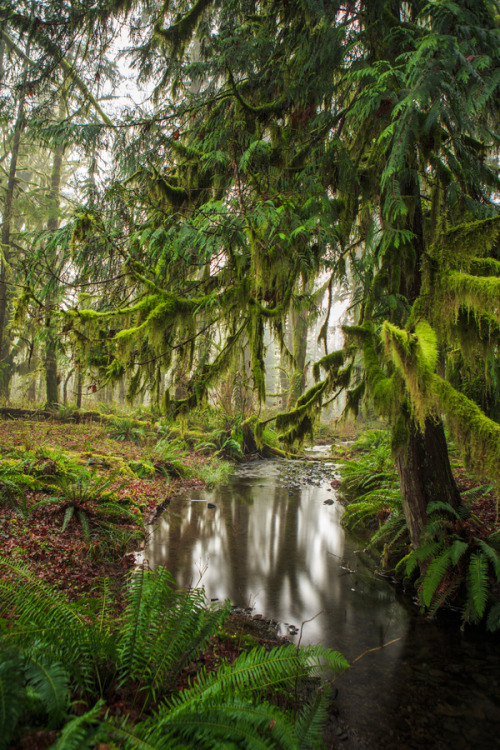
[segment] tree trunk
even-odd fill
[[[76,405],[79,410],[82,406],[83,381],[83,370],[81,364],[77,363],[76,368]]]
[[[460,503],[460,495],[453,476],[449,460],[447,445],[442,422],[427,418],[424,433],[413,420],[410,422],[409,439],[408,445],[402,449],[396,459],[396,466],[399,477],[403,509],[412,544],[416,548],[420,545],[422,528],[427,523],[427,507],[430,502],[435,501],[446,502],[456,509]]]
[[[437,501],[447,503],[456,508],[462,501],[451,470],[445,434],[441,419],[427,417],[423,433],[412,419],[410,423],[409,442],[396,458],[396,465],[400,482],[403,508],[412,544],[416,548],[420,543],[422,529],[427,521],[427,507],[430,502]],[[415,176],[416,168],[416,159],[408,164],[408,177],[402,184],[402,192],[407,197],[408,207],[407,227],[413,234],[408,258],[414,257],[413,266],[408,259],[402,268],[399,291],[412,305],[422,291],[421,262],[426,250],[424,236],[420,184]]]
[[[46,336],[45,359],[46,403],[49,407],[59,403],[58,383],[57,350],[58,338],[53,323],[53,310],[55,306],[54,302],[49,299],[47,305],[47,311],[45,319]],[[64,145],[60,144],[55,148],[51,176],[49,198],[49,217],[47,223],[47,230],[54,231],[59,227],[60,194],[61,175],[64,149]],[[65,113],[63,97],[59,107],[59,115],[62,120]]]
[[[9,379],[4,371],[9,355],[10,343],[7,337],[7,330],[9,306],[9,288],[8,279],[10,271],[11,251],[11,228],[13,217],[17,167],[21,135],[24,125],[25,86],[28,66],[26,62],[23,74],[23,79],[21,84],[13,136],[8,177],[3,208],[3,220],[0,238],[2,254],[0,263],[0,383],[6,399],[8,395],[8,383]],[[29,44],[26,52],[29,54]]]
[[[292,309],[291,316],[293,351],[295,363],[294,369],[290,377],[290,383],[287,407],[289,409],[293,408],[297,400],[302,394],[305,388],[306,375],[305,371],[307,350],[307,339],[309,324],[309,315],[308,311],[304,309],[300,310]]]

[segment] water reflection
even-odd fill
[[[283,622],[297,625],[321,613],[304,627],[303,640],[333,646],[352,659],[365,649],[374,647],[405,632],[408,616],[405,608],[397,603],[393,589],[367,572],[359,562],[353,545],[346,538],[340,522],[343,510],[340,504],[324,505],[324,501],[335,497],[326,478],[301,487],[289,479],[287,462],[269,462],[246,467],[227,485],[210,492],[198,491],[175,501],[157,523],[144,554],[153,568],[160,564],[168,567],[180,585],[194,585],[200,580],[210,598],[229,599],[238,606],[253,606],[255,611]],[[394,660],[401,645],[391,647],[390,660]],[[208,502],[217,504],[215,509],[208,508]]]
[[[195,585],[201,580],[209,598],[230,599],[236,606],[253,606],[255,612],[295,626],[318,615],[304,626],[302,642],[320,643],[341,651],[350,662],[368,651],[341,679],[338,702],[341,713],[362,738],[357,746],[351,736],[346,748],[467,748],[494,747],[500,730],[500,655],[497,641],[473,642],[460,633],[455,623],[450,628],[418,618],[405,601],[400,601],[394,588],[365,569],[340,524],[342,508],[338,502],[324,506],[324,500],[336,499],[329,483],[333,469],[311,475],[311,469],[301,469],[311,480],[305,485],[298,482],[287,462],[262,462],[243,467],[229,484],[209,493],[200,491],[175,500],[157,523],[144,553],[153,568],[161,564],[169,568],[180,585]],[[386,648],[377,649],[395,639],[399,640]],[[208,508],[208,502],[217,504],[215,509]]]

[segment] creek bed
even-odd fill
[[[280,633],[291,636],[303,623],[301,643],[319,643],[342,652],[350,662],[368,650],[336,683],[339,693],[335,702],[341,721],[335,746],[349,748],[420,748],[465,750],[498,747],[500,732],[500,639],[472,632],[461,633],[456,621],[429,622],[418,614],[418,610],[389,583],[366,569],[357,553],[358,544],[346,535],[340,523],[343,510],[330,483],[337,473],[333,462],[258,461],[241,466],[228,483],[210,491],[195,491],[174,500],[156,522],[142,555],[153,568],[163,564],[172,572],[179,585],[204,585],[208,599],[229,600],[237,607],[278,622]]]

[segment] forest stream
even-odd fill
[[[340,523],[343,509],[330,483],[336,475],[334,463],[324,462],[258,461],[242,465],[228,483],[210,491],[195,490],[174,500],[156,522],[143,553],[152,568],[163,565],[171,571],[180,585],[203,585],[209,600],[230,600],[237,609],[246,609],[253,617],[269,619],[285,635],[297,643],[303,622],[301,643],[319,643],[342,652],[351,663],[364,654],[336,683],[338,717],[335,748],[392,748],[475,749],[496,747],[500,733],[500,643],[482,632],[460,631],[458,620],[450,615],[431,622],[419,614],[416,606],[392,584],[367,569],[358,552],[360,544],[345,533]]]

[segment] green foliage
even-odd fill
[[[442,605],[458,600],[463,602],[463,623],[476,624],[485,619],[488,630],[497,630],[500,626],[498,618],[499,601],[495,591],[500,580],[500,559],[498,534],[490,533],[479,524],[467,505],[461,506],[458,511],[448,504],[438,501],[428,506],[429,520],[422,533],[422,545],[404,558],[407,575],[412,575],[418,563],[423,572],[418,580],[420,600],[433,616]]]
[[[146,432],[144,427],[138,425],[137,420],[130,418],[121,418],[117,419],[113,419],[110,423],[110,427],[109,436],[116,440],[125,441],[125,440],[140,444],[143,442],[146,436]]]
[[[7,742],[15,735],[16,725],[31,719],[22,715],[27,683],[33,688],[48,717],[57,727],[66,720],[55,748],[90,747],[96,741],[119,741],[122,747],[148,746],[159,748],[220,746],[221,742],[247,747],[292,748],[321,746],[321,725],[325,715],[326,693],[320,691],[295,716],[269,703],[269,696],[277,689],[293,693],[296,681],[326,668],[337,672],[349,666],[341,655],[316,645],[300,649],[290,644],[272,649],[254,648],[240,655],[233,664],[221,663],[215,673],[200,667],[195,681],[178,693],[174,688],[185,666],[194,662],[201,649],[207,646],[229,614],[229,605],[218,609],[206,605],[202,590],[178,590],[167,570],[135,572],[130,578],[125,611],[119,621],[114,620],[105,595],[97,613],[76,602],[68,603],[63,596],[34,578],[24,567],[1,564],[10,581],[0,582],[0,600],[3,606],[15,607],[19,617],[1,638],[0,679],[1,719],[8,728]],[[122,721],[104,713],[107,701],[112,700],[117,683],[125,694],[132,688],[132,706],[136,706],[142,719],[134,724],[127,716]],[[68,683],[89,709],[82,715],[73,716],[68,700]],[[32,643],[36,633],[36,653],[44,656],[36,658]]]
[[[408,543],[408,537],[405,520],[402,509],[398,480],[391,453],[391,433],[386,430],[375,429],[364,432],[351,446],[349,458],[341,463],[341,482],[340,489],[348,503],[343,516],[343,524],[350,529],[361,528],[365,531],[370,529],[370,538],[366,546],[381,551],[381,565],[386,568],[390,567],[392,560],[401,553]]]
[[[172,439],[168,436],[159,440],[153,450],[153,456],[156,460],[155,465],[158,469],[162,469],[169,475],[181,477],[187,476],[190,471],[183,460],[188,454],[188,449],[183,439],[179,438]]]

